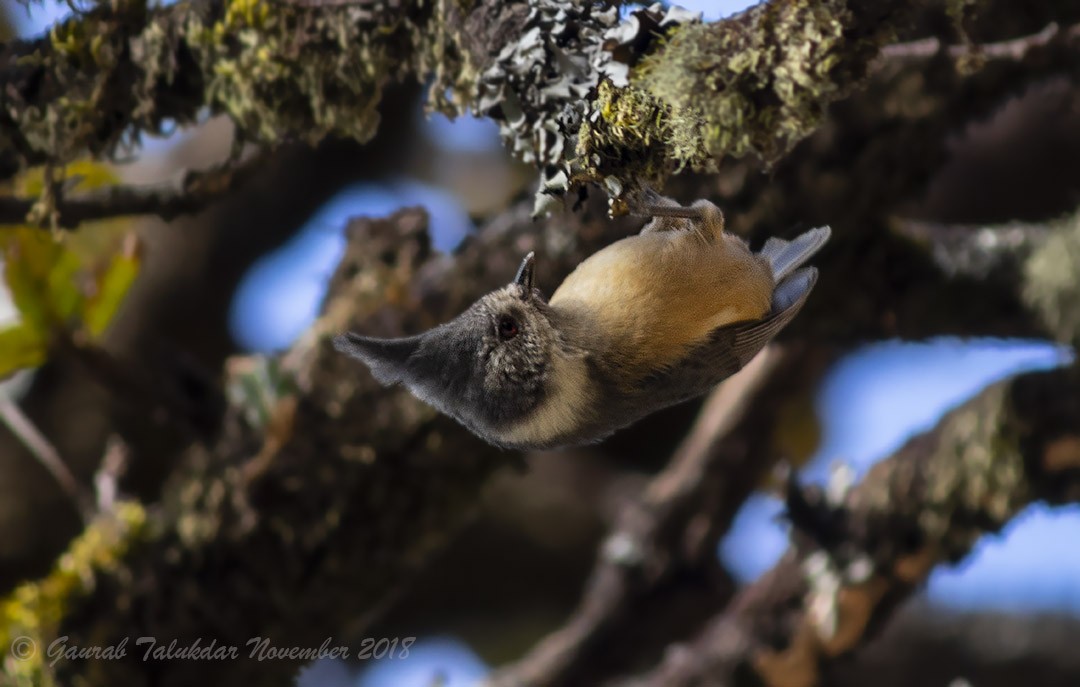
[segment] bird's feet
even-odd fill
[[[631,214],[653,218],[642,229],[641,234],[678,230],[699,232],[705,238],[718,239],[723,235],[725,224],[723,212],[713,203],[704,199],[697,200],[689,207],[683,206],[673,199],[662,195],[646,186],[630,208]]]

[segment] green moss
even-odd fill
[[[22,584],[0,601],[0,644],[6,652],[15,643],[27,650],[18,656],[7,652],[0,672],[4,684],[53,685],[47,652],[50,643],[55,640],[58,627],[73,602],[92,590],[99,573],[114,571],[128,550],[146,536],[147,514],[141,505],[132,501],[124,501],[99,516],[75,539],[58,559],[52,571],[42,579]]]

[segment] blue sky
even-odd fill
[[[342,230],[353,216],[384,216],[402,207],[420,205],[428,210],[435,249],[449,251],[475,228],[464,210],[451,194],[413,180],[403,178],[380,183],[360,183],[345,188],[324,205],[290,241],[256,263],[240,284],[230,311],[230,330],[239,344],[248,350],[273,351],[284,349],[306,329],[317,315],[327,282],[344,251],[345,242]]]

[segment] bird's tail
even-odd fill
[[[776,284],[780,285],[823,246],[831,235],[831,229],[826,226],[809,230],[798,237],[790,241],[773,237],[767,240],[759,253],[769,260]]]

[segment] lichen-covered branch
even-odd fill
[[[52,28],[44,38],[26,42],[16,41],[0,48],[0,141],[5,173],[22,166],[46,163],[60,164],[87,153],[96,157],[112,155],[146,135],[161,134],[166,127],[192,125],[203,110],[227,114],[236,124],[240,138],[272,144],[296,138],[315,142],[330,134],[368,140],[376,132],[382,88],[392,79],[437,74],[433,92],[440,94],[471,74],[450,36],[442,3],[366,3],[317,8],[265,0],[183,0],[169,6],[149,8],[142,2],[100,3],[91,10]],[[499,23],[502,11],[493,11],[492,24]],[[484,39],[484,26],[479,26],[477,38]]]
[[[295,138],[316,141],[330,134],[367,140],[376,132],[381,91],[391,78],[430,81],[430,105],[456,115],[470,109],[500,122],[509,147],[544,171],[547,190],[556,192],[577,181],[601,182],[617,198],[643,181],[656,181],[683,167],[709,169],[719,157],[755,154],[772,163],[819,125],[827,104],[856,87],[881,46],[891,41],[923,3],[889,0],[871,2],[774,0],[726,20],[703,26],[685,12],[638,10],[620,24],[614,6],[565,4],[551,0],[504,2],[273,3],[266,0],[184,0],[168,7],[149,8],[137,2],[105,4],[53,28],[45,38],[3,46],[0,56],[0,176],[31,164],[65,163],[81,155],[108,156],[169,124],[190,125],[203,110],[230,115],[241,139],[273,144]]]
[[[862,646],[894,611],[926,578],[936,565],[960,561],[982,534],[997,532],[1024,507],[1036,500],[1058,505],[1080,501],[1080,380],[1076,368],[1026,374],[992,386],[950,413],[932,430],[911,440],[894,455],[871,468],[864,480],[834,503],[813,499],[818,512],[804,532],[796,535],[796,544],[776,567],[738,595],[727,610],[690,643],[670,649],[663,663],[647,675],[627,682],[628,687],[667,687],[740,684],[739,675],[753,674],[768,687],[812,687],[820,682],[833,660]]]
[[[1048,229],[1045,239],[1023,263],[1022,296],[1029,307],[1038,314],[1049,332],[1059,341],[1069,344],[1076,350],[1080,351],[1080,283],[1077,277],[1080,272],[1080,213],[1052,224]]]
[[[657,183],[681,169],[710,170],[721,158],[753,155],[772,165],[821,124],[827,106],[863,84],[883,46],[888,46],[927,3],[890,0],[872,2],[773,0],[719,22],[702,24],[686,11],[637,9],[621,22],[613,5],[538,0],[507,2],[275,3],[264,0],[184,0],[169,7],[148,9],[137,3],[99,4],[91,11],[54,28],[46,38],[0,47],[0,178],[30,164],[61,164],[81,155],[108,156],[168,127],[191,125],[203,110],[230,115],[241,140],[273,145],[291,139],[317,141],[331,134],[367,140],[376,133],[382,88],[391,80],[413,79],[429,83],[429,106],[455,116],[468,111],[497,120],[508,148],[538,168],[543,179],[540,210],[576,183],[600,183],[621,208],[642,182]],[[1075,30],[1008,45],[1008,58],[1024,63],[1032,52],[1040,64],[1077,50]],[[1001,51],[990,46],[978,59],[995,59]]]
[[[718,183],[711,180],[700,189],[724,188],[724,208],[733,231],[764,237],[788,227],[830,223],[835,237],[818,262],[823,276],[806,311],[792,326],[818,339],[921,338],[949,330],[956,334],[1055,338],[1067,343],[1072,335],[1053,327],[1045,314],[1034,315],[1022,276],[1024,258],[1051,225],[1036,230],[1025,244],[1010,245],[1003,226],[991,250],[974,245],[986,233],[958,226],[949,241],[967,244],[971,257],[982,260],[986,269],[957,269],[936,259],[944,246],[909,233],[910,222],[894,220],[908,215],[956,154],[949,144],[974,124],[992,118],[1003,104],[1030,91],[1032,84],[1048,81],[1080,84],[1078,42],[1062,29],[1053,41],[1032,44],[1019,58],[989,59],[976,71],[962,69],[947,55],[900,61],[880,60],[864,90],[831,107],[828,124],[788,155],[772,174],[765,175],[749,160],[723,166]],[[1064,269],[1030,273],[1049,302],[1067,303],[1072,282],[1061,278],[1076,263],[1075,252],[1057,249],[1045,254]],[[970,212],[984,205],[981,198],[957,198]],[[1049,217],[1076,209],[1067,205],[1049,212]],[[1055,234],[1064,223],[1054,222]],[[1058,274],[1055,282],[1043,278]]]
[[[1080,286],[1076,279],[1080,264],[1080,214],[1043,225],[1028,225],[1020,223],[990,227],[942,225],[922,222],[906,222],[899,230],[925,246],[937,265],[948,275],[986,280],[992,273],[1005,274],[1018,285],[1017,292],[1029,309],[1040,319],[1045,330],[1062,343],[1080,348],[1080,311],[1075,307],[1080,301]]]

